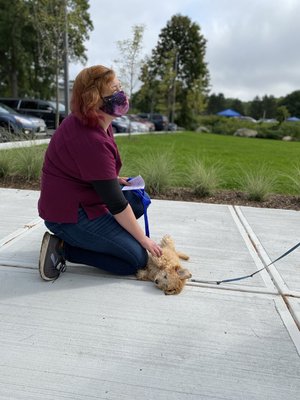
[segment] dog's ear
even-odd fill
[[[192,274],[188,270],[181,267],[178,267],[177,269],[176,267],[176,271],[179,276],[181,280],[187,279],[192,277]]]

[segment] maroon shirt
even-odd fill
[[[101,180],[116,179],[122,165],[117,146],[114,140],[111,125],[107,132],[100,127],[92,128],[85,125],[71,113],[57,129],[50,142],[46,152],[42,172],[40,198],[38,204],[38,209],[40,217],[49,222],[66,223],[76,223],[78,219],[78,210],[81,206],[86,212],[90,220],[105,214],[109,211],[92,186],[91,181]]]

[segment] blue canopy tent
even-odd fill
[[[217,115],[221,116],[230,117],[236,117],[241,116],[241,114],[231,109],[227,109],[217,113]]]
[[[300,121],[300,118],[294,117],[290,117],[286,119],[288,120],[287,121],[295,122]]]

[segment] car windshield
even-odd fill
[[[62,103],[58,103],[59,111],[64,112],[65,112],[65,107]],[[56,108],[56,102],[52,101],[49,101],[49,102],[54,108],[55,110]]]
[[[0,112],[4,114],[13,114],[18,115],[18,113],[16,111],[9,107],[1,103],[0,104]]]

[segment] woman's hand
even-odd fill
[[[126,208],[120,213],[114,215],[114,217],[121,226],[125,229],[147,250],[154,256],[159,257],[162,255],[162,250],[160,246],[155,242],[151,239],[145,235],[141,227],[138,223],[131,208],[129,203]]]
[[[128,177],[118,177],[118,181],[120,185],[129,186],[130,186],[130,182],[127,181]]]
[[[145,235],[145,239],[141,243],[144,248],[150,252],[152,256],[160,257],[162,254],[162,250],[160,246],[155,242],[151,239],[146,236]]]

